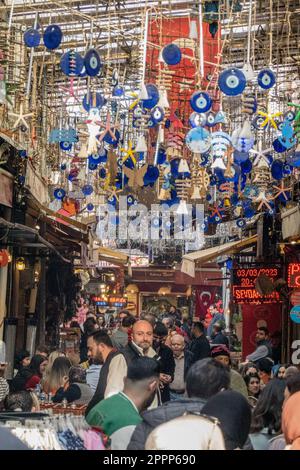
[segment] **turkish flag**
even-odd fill
[[[209,286],[205,286],[201,289],[196,289],[195,293],[196,299],[196,307],[195,316],[199,318],[200,320],[204,320],[208,310],[209,306],[213,304],[214,302],[215,296],[218,290],[218,287]]]

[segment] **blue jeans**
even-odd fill
[[[174,401],[179,400],[185,397],[185,394],[178,394],[174,392],[171,389],[170,392],[170,401]]]

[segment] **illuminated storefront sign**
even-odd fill
[[[288,266],[288,287],[294,288],[299,287],[300,287],[300,263],[290,263]]]
[[[233,302],[241,304],[246,303],[276,303],[280,302],[280,297],[278,292],[274,291],[269,294],[262,295],[256,290],[255,286],[256,280],[258,277],[263,275],[268,277],[273,282],[280,278],[281,274],[279,267],[272,265],[256,265],[252,266],[241,267],[233,270],[233,281],[232,294]]]
[[[106,306],[115,307],[125,307],[127,303],[127,299],[123,297],[115,296],[110,296],[109,298],[105,297],[93,297],[92,299],[98,307],[99,306],[106,307]]]

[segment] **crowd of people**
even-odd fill
[[[2,408],[7,412],[23,411],[34,412],[39,410],[39,401],[44,397],[55,403],[78,403],[86,405],[85,419],[89,425],[100,428],[111,440],[111,450],[159,450],[218,449],[222,450],[243,449],[263,450],[300,449],[300,373],[297,367],[281,364],[273,358],[273,350],[267,328],[259,326],[256,336],[256,348],[241,365],[232,361],[231,346],[224,329],[223,314],[218,305],[212,305],[204,322],[183,318],[175,307],[162,319],[144,311],[138,319],[128,311],[119,312],[115,329],[90,311],[80,327],[82,331],[80,358],[69,357],[62,351],[57,350],[50,353],[45,347],[38,348],[32,358],[27,351],[20,351],[16,356],[14,378],[8,383],[4,378],[2,369],[0,380],[0,400]]]

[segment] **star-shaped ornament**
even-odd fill
[[[26,123],[26,118],[32,117],[34,113],[28,113],[24,114],[23,109],[23,104],[21,101],[19,113],[9,112],[9,116],[10,115],[17,118],[13,125],[13,130],[17,129],[19,125],[24,125],[28,131],[29,127],[29,126],[27,122]]]
[[[126,148],[122,148],[120,150],[124,155],[123,160],[122,158],[122,163],[126,162],[129,158],[131,159],[135,166],[136,164],[136,159],[134,155],[136,152],[133,148],[133,146],[132,141],[129,141],[127,150]]]
[[[100,127],[104,129],[101,133],[99,137],[99,141],[102,142],[107,133],[111,136],[113,140],[116,140],[115,130],[119,128],[119,124],[111,124],[111,115],[108,111],[106,122],[105,124],[100,123]]]

